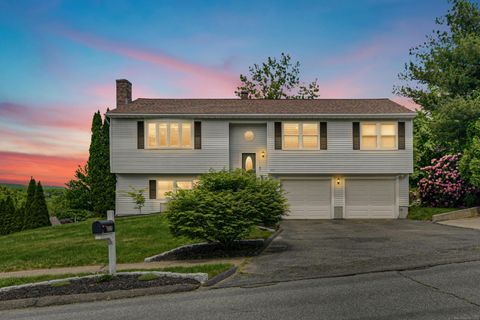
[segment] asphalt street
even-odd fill
[[[0,315],[0,319],[70,320],[85,319],[119,320],[126,319],[480,319],[480,262],[470,262],[438,266],[419,270],[369,273],[351,276],[290,281],[267,284],[252,284],[247,286],[207,289],[184,293],[143,297],[130,299],[19,310],[3,311]]]

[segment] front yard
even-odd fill
[[[103,241],[95,241],[91,231],[92,220],[79,223],[31,230],[0,237],[0,272],[34,269],[104,264],[108,264],[107,251],[107,244]],[[157,214],[147,216],[116,218],[117,259],[117,263],[126,263],[143,262],[144,258],[172,249],[179,246],[200,241],[192,241],[186,238],[175,238],[170,234],[165,216]],[[271,233],[255,228],[248,238],[267,238]]]

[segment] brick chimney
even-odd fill
[[[244,90],[243,89],[240,93],[240,98],[243,99],[248,99],[248,91]]]
[[[116,97],[117,109],[121,109],[125,107],[132,102],[132,85],[128,80],[124,79],[120,79],[116,80]]]

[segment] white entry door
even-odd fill
[[[395,179],[346,179],[345,192],[345,218],[395,218],[395,200],[396,196]]]
[[[331,212],[331,179],[314,180],[304,179],[289,180],[282,180],[282,186],[287,193],[286,197],[290,206],[290,214],[284,218],[286,219],[329,219],[332,217]]]

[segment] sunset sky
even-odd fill
[[[289,1],[114,1],[0,1],[0,182],[25,184],[31,175],[48,185],[62,185],[72,177],[77,165],[84,163],[88,155],[90,120],[96,110],[104,111],[115,106],[115,79],[127,77],[133,84],[133,97],[176,97],[180,98],[203,97],[233,97],[239,74],[247,72],[248,66],[285,51],[301,62],[302,79],[306,82],[318,78],[322,98],[383,97],[393,98],[392,86],[399,83],[396,76],[408,59],[408,49],[422,42],[434,27],[434,18],[445,13],[448,7],[447,0],[418,1],[395,0]],[[409,102],[397,97],[403,105]]]

